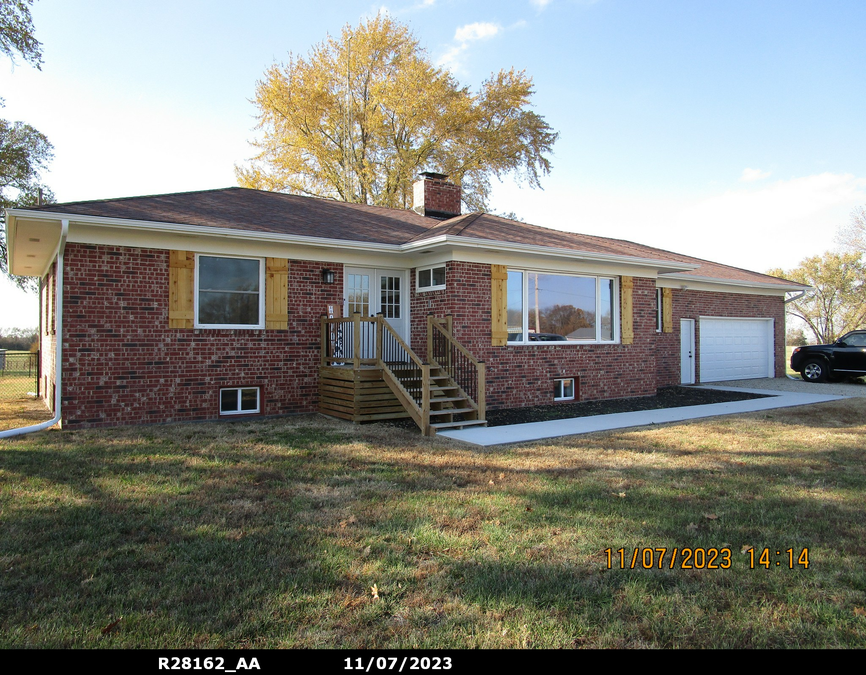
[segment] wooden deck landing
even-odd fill
[[[362,366],[356,370],[351,364],[344,366],[321,366],[319,380],[319,411],[324,414],[356,422],[372,421],[411,417],[384,381],[381,368],[374,366]]]

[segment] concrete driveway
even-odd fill
[[[821,391],[820,387],[849,387],[858,392],[855,396],[866,396],[866,386],[856,385],[813,384],[791,380],[766,378],[714,383],[698,386],[716,389],[739,389],[766,394],[766,398],[672,408],[620,413],[492,427],[481,427],[440,432],[438,435],[473,445],[488,446],[538,440],[542,439],[659,424],[663,424],[723,415],[746,413],[839,400],[852,394]]]
[[[713,382],[707,386],[714,387],[729,387],[759,390],[763,389],[798,393],[853,397],[866,397],[866,384],[862,380],[858,383],[808,383],[799,378],[794,379],[787,378],[768,378]]]

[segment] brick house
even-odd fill
[[[42,395],[68,428],[320,411],[358,421],[410,415],[428,433],[438,427],[481,423],[485,409],[654,394],[659,386],[784,375],[784,293],[804,288],[791,282],[622,240],[562,232],[480,213],[460,214],[460,189],[440,174],[425,173],[415,185],[415,209],[397,210],[239,188],[61,204],[6,211],[10,271],[41,278]]]

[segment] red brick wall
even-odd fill
[[[426,315],[432,312],[438,317],[452,312],[455,335],[476,357],[486,361],[488,385],[487,398],[489,408],[517,407],[553,403],[553,380],[562,377],[579,377],[579,399],[584,400],[653,395],[658,387],[675,385],[680,383],[679,319],[702,316],[769,317],[775,318],[776,376],[784,376],[784,304],[781,297],[673,290],[674,334],[656,333],[655,280],[635,277],[633,295],[635,341],[630,345],[510,345],[492,348],[490,328],[491,306],[490,265],[450,262],[446,270],[446,290],[420,293],[412,286],[412,346],[422,355],[426,345]],[[695,334],[698,350],[700,336]]]
[[[477,357],[485,361],[487,372],[487,403],[489,408],[519,407],[553,403],[554,380],[563,377],[579,377],[579,399],[585,400],[650,395],[656,393],[654,341],[655,333],[654,280],[638,278],[634,279],[634,343],[630,345],[521,345],[491,346],[491,285],[489,265],[457,262],[447,264],[446,290],[418,294],[413,285],[412,304],[412,345],[422,350],[426,339],[426,315],[430,310],[439,317],[452,312],[455,337]]]
[[[315,411],[317,404],[317,386],[320,351],[320,318],[329,303],[342,308],[343,266],[335,262],[289,261],[289,330],[168,329],[168,250],[70,244],[66,247],[63,409],[64,425],[74,427],[219,418],[218,393],[221,387],[260,386],[262,415]],[[426,342],[426,316],[452,314],[455,336],[487,366],[487,399],[490,409],[552,403],[554,378],[578,377],[580,400],[652,395],[657,387],[679,383],[679,319],[703,316],[775,317],[777,376],[784,372],[784,304],[778,297],[673,290],[674,334],[655,333],[655,281],[650,279],[634,278],[634,343],[630,345],[511,345],[491,347],[491,300],[490,265],[449,261],[446,265],[446,291],[416,292],[414,270],[411,279],[411,345],[424,357]],[[54,356],[50,336],[43,336],[45,374],[50,374]],[[327,285],[320,281],[323,266],[336,271],[335,284]]]
[[[167,250],[72,244],[66,246],[65,291],[63,414],[65,426],[74,427],[219,418],[218,392],[221,387],[260,386],[261,415],[315,411],[317,404],[317,384],[320,349],[320,318],[328,304],[342,305],[342,265],[331,262],[289,261],[289,285],[288,330],[260,330],[168,329],[169,268]],[[320,278],[323,266],[336,271],[335,284],[325,285]]]
[[[422,196],[421,203],[413,203],[414,208],[423,207],[424,211],[455,215],[459,215],[461,211],[461,205],[462,191],[460,187],[447,181],[433,178],[426,177],[419,180]]]
[[[775,334],[775,377],[785,376],[785,310],[783,297],[673,289],[672,300],[673,333],[656,333],[658,386],[672,386],[680,383],[680,319],[695,319],[695,357],[696,381],[700,383],[700,316],[716,317],[773,318]]]

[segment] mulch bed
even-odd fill
[[[735,392],[674,386],[676,387],[660,388],[655,396],[578,402],[510,409],[491,410],[487,412],[488,427],[608,414],[719,403],[762,398],[766,396],[742,392]]]
[[[664,388],[660,388],[655,396],[563,403],[523,408],[488,410],[487,419],[489,427],[608,414],[710,404],[753,399],[766,397],[758,394],[675,386]],[[382,423],[409,429],[417,428],[412,420],[402,419]]]

